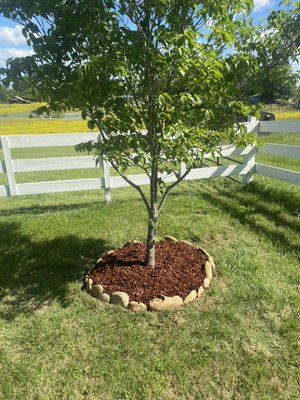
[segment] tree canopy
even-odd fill
[[[252,6],[251,0],[208,0],[204,1],[188,0],[59,0],[37,0],[33,2],[26,0],[0,0],[0,12],[24,26],[23,33],[36,54],[20,59],[11,60],[7,75],[9,80],[26,74],[49,104],[52,109],[80,109],[90,128],[98,127],[101,141],[81,144],[79,150],[94,151],[99,158],[104,158],[140,193],[148,212],[148,227],[146,265],[155,265],[155,232],[159,215],[169,191],[185,178],[193,166],[201,164],[204,153],[218,151],[223,141],[239,144],[253,143],[256,139],[235,125],[236,114],[249,114],[254,111],[245,102],[238,80],[243,71],[257,71],[257,59],[249,53],[249,42],[253,41],[253,28],[247,16]],[[148,193],[125,175],[126,169],[133,164],[148,174],[150,184]],[[179,163],[186,163],[186,172],[178,172]],[[167,182],[172,173],[173,183]]]
[[[257,91],[261,92],[261,101],[273,102],[281,98],[288,99],[293,96],[296,90],[299,74],[292,70],[291,63],[297,63],[300,55],[300,3],[296,1],[294,2],[285,2],[286,8],[271,12],[266,21],[266,25],[261,27],[261,39],[257,41],[256,46],[257,56],[259,68],[257,76],[253,81]]]
[[[287,1],[289,0],[283,2],[287,7],[271,12],[267,19],[267,23],[262,32],[262,37],[256,48],[259,61],[270,68],[273,67],[287,65],[291,61],[297,61],[300,54],[300,5],[299,1]]]

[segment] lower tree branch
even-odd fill
[[[148,214],[150,211],[150,206],[148,201],[144,193],[139,185],[137,185],[128,178],[128,177],[121,173],[119,169],[116,165],[111,159],[110,162],[112,166],[121,177],[131,186],[138,191],[146,207]]]
[[[192,168],[190,168],[192,167],[188,168],[182,176],[173,183],[167,187],[162,197],[158,206],[158,212],[159,214],[166,200],[167,196],[172,189],[177,186],[180,182],[184,180],[187,175],[188,175]]]

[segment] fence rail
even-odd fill
[[[97,140],[98,135],[93,133],[75,133],[68,134],[27,135],[1,136],[1,146],[4,160],[0,162],[0,174],[6,174],[8,185],[0,185],[0,196],[10,196],[30,194],[58,192],[80,190],[103,189],[106,201],[110,200],[110,192],[111,188],[125,187],[129,185],[122,177],[110,177],[110,165],[103,160],[100,166],[103,171],[103,177],[95,178],[67,180],[61,180],[42,182],[16,183],[15,173],[24,172],[82,169],[95,167],[95,162],[92,156],[85,156],[27,159],[13,159],[11,155],[11,149],[68,146],[74,146],[82,141]],[[221,153],[209,154],[204,154],[204,159],[212,161],[220,155],[234,164],[226,165],[209,166],[201,168],[195,168],[187,175],[186,180],[201,179],[206,179],[217,177],[242,176],[244,184],[251,181],[255,173],[294,183],[300,184],[300,173],[255,163],[255,157],[257,149],[250,145],[244,148],[228,145],[222,146]],[[271,121],[263,122],[253,121],[246,123],[247,130],[255,133],[264,132],[277,132],[300,133],[300,121]],[[268,144],[259,149],[259,153],[270,154],[300,159],[300,146]],[[135,184],[144,185],[149,184],[149,179],[146,173],[128,176]],[[161,176],[167,183],[177,180],[174,174]],[[238,162],[232,159],[231,156],[243,156],[243,162]],[[184,164],[180,167],[184,169]]]

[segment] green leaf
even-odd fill
[[[91,130],[93,130],[95,127],[95,122],[93,120],[89,120],[87,124],[88,128]]]
[[[159,96],[158,100],[160,105],[166,105],[171,103],[172,102],[172,98],[171,97],[168,93],[161,93]]]

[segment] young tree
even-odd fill
[[[0,12],[24,26],[23,33],[35,52],[32,56],[11,61],[7,79],[27,74],[52,109],[82,109],[82,119],[87,119],[89,128],[98,127],[101,141],[81,144],[79,150],[94,151],[96,155],[109,161],[114,169],[133,187],[140,193],[148,213],[148,231],[145,264],[153,267],[155,263],[155,239],[158,219],[168,193],[185,178],[194,165],[201,165],[204,153],[218,151],[224,141],[243,145],[256,139],[234,125],[236,114],[250,114],[251,110],[242,100],[237,84],[236,71],[256,68],[255,60],[244,46],[245,41],[251,39],[251,26],[247,21],[247,13],[251,10],[252,0],[184,0],[54,0],[29,2],[25,0],[0,0]],[[126,169],[133,164],[143,170],[149,178],[149,193],[125,175]],[[185,170],[177,168],[182,162],[187,166]]]

